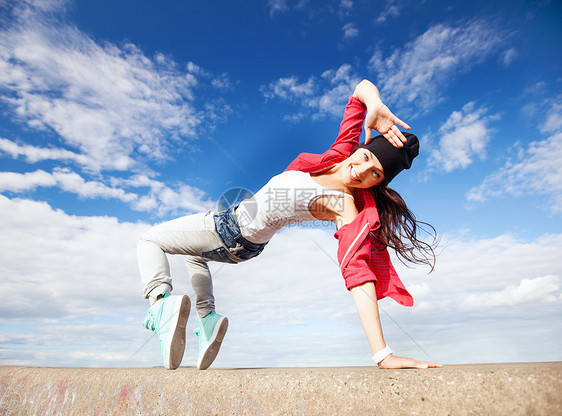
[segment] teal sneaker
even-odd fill
[[[199,354],[197,366],[198,369],[203,370],[207,369],[214,361],[219,351],[223,339],[228,327],[228,318],[217,314],[214,311],[198,321],[198,327],[193,331],[199,338]]]
[[[155,332],[161,348],[165,368],[173,370],[179,367],[183,358],[185,349],[186,331],[186,326],[190,311],[191,305],[189,297],[184,295],[178,296],[172,296],[167,294],[151,306],[148,311],[144,321],[144,326],[149,329]]]

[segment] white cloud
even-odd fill
[[[418,110],[425,112],[443,99],[443,92],[456,76],[468,71],[478,64],[482,62],[500,46],[502,37],[482,21],[476,20],[468,24],[455,28],[443,25],[437,25],[431,28],[401,49],[397,49],[388,57],[384,59],[381,50],[376,51],[369,62],[376,74],[382,98],[392,104],[400,110],[409,105],[415,105]],[[362,77],[352,72],[352,65],[344,64],[338,68],[325,71],[320,77],[311,76],[307,81],[301,82],[296,76],[286,77],[261,87],[262,94],[267,98],[277,98],[298,104],[314,112],[316,118],[327,116],[340,116],[346,100]],[[353,24],[346,24],[343,32],[355,36],[358,32]]]
[[[125,192],[125,190],[109,187],[98,181],[87,181],[79,175],[67,169],[55,169],[52,174],[41,170],[26,173],[6,172],[0,172],[0,192],[21,192],[34,190],[38,187],[52,187],[56,186],[65,191],[73,193],[82,198],[94,199],[97,198],[116,198],[126,203],[131,202],[137,199],[137,195]]]
[[[518,285],[510,285],[499,291],[485,292],[468,296],[462,304],[462,307],[469,309],[476,309],[503,306],[511,306],[524,303],[543,302],[551,303],[560,300],[559,294],[561,286],[559,277],[552,275],[528,279],[522,279]]]
[[[60,169],[55,169],[52,175],[61,189],[65,191],[77,194],[79,197],[91,199],[96,198],[115,198],[120,200],[125,203],[133,201],[137,199],[137,195],[125,192],[124,190],[110,187],[98,181],[87,181],[76,173],[64,168]]]
[[[352,0],[341,0],[340,5],[340,10],[343,14],[347,14],[352,11],[354,5]]]
[[[359,36],[359,31],[355,26],[353,23],[348,23],[344,25],[342,29],[344,33],[344,39],[348,40],[356,37]]]
[[[66,168],[55,168],[51,173],[41,170],[23,173],[11,172],[0,172],[0,192],[7,192],[20,193],[34,190],[41,187],[56,187],[66,192],[72,193],[83,199],[117,199],[127,204],[134,210],[155,212],[159,217],[180,212],[202,212],[216,207],[216,202],[208,199],[205,193],[198,189],[182,183],[177,184],[171,187],[162,182],[152,179],[145,175],[136,175],[128,179],[109,177],[110,186],[99,180],[87,180],[78,174]],[[126,189],[149,188],[149,193],[142,195]]]
[[[72,161],[86,167],[90,164],[89,158],[85,155],[79,154],[60,148],[49,148],[23,144],[21,145],[7,139],[0,138],[0,152],[3,152],[13,158],[24,157],[26,162],[30,163],[34,163],[45,160]]]
[[[517,58],[518,54],[515,48],[510,48],[504,52],[501,57],[502,62],[506,67],[508,66]]]
[[[66,6],[67,2],[63,0],[26,0],[26,3],[30,6],[41,11],[46,12],[57,12],[63,10]]]
[[[378,23],[382,23],[386,22],[389,18],[397,18],[400,14],[401,9],[402,5],[395,2],[391,1],[386,2],[385,8],[378,16],[375,21]]]
[[[337,117],[341,117],[346,103],[349,97],[353,92],[356,85],[361,81],[361,77],[354,73],[351,65],[345,63],[336,70],[328,70],[321,74],[322,78],[329,83],[323,90],[318,102],[319,106],[320,114],[325,113]]]
[[[151,210],[160,216],[181,211],[197,212],[215,205],[200,190],[183,183],[166,184],[159,182],[157,187],[148,187],[149,194],[139,195],[120,185],[106,171],[120,171],[121,180],[139,172],[155,175],[149,165],[171,160],[179,142],[183,152],[190,150],[189,141],[195,138],[195,126],[204,123],[205,130],[211,130],[233,111],[221,98],[198,105],[194,91],[203,82],[218,90],[232,89],[234,84],[226,73],[216,76],[190,61],[182,69],[171,57],[158,52],[151,59],[133,44],[118,46],[108,43],[98,43],[65,21],[66,2],[53,0],[17,3],[9,11],[13,18],[0,29],[0,86],[2,93],[0,100],[7,104],[8,114],[17,123],[25,123],[40,134],[33,134],[36,141],[32,144],[0,138],[0,154],[29,163],[53,161],[51,172],[40,170],[26,173],[4,172],[0,174],[0,189],[15,192],[31,191],[40,187],[56,187],[84,198],[112,198],[120,200],[136,210]],[[82,172],[76,173],[74,165],[78,165]]]
[[[416,301],[421,302],[431,296],[434,311],[454,310],[471,295],[478,296],[484,293],[497,293],[510,291],[509,287],[519,287],[523,281],[532,281],[534,285],[552,283],[552,276],[562,277],[562,266],[557,260],[557,253],[562,247],[562,234],[545,235],[535,240],[527,240],[506,234],[491,238],[478,238],[443,235],[435,271],[425,278],[419,276],[421,270],[400,268],[400,273],[406,282],[413,282],[419,285],[425,283],[431,288],[419,287]],[[473,305],[473,312],[484,313],[477,305]],[[557,292],[556,296],[562,293],[559,289],[553,290],[547,289],[550,294]],[[492,315],[503,311],[489,310]]]
[[[463,106],[462,111],[454,111],[440,128],[437,136],[439,137],[437,147],[431,151],[428,162],[429,166],[438,169],[450,172],[456,169],[463,169],[473,163],[475,156],[483,160],[486,155],[486,147],[490,139],[491,130],[488,124],[493,117],[486,115],[487,110],[482,107],[478,109],[473,101]]]
[[[414,106],[419,112],[426,112],[437,103],[443,99],[446,88],[458,75],[469,71],[475,66],[481,63],[501,45],[504,36],[486,22],[481,20],[475,20],[467,24],[455,27],[440,24],[432,27],[402,48],[394,48],[389,56],[385,57],[380,49],[375,52],[370,61],[373,70],[377,75],[377,81],[381,88],[382,98],[399,107],[404,107],[409,104]]]
[[[38,171],[24,173],[8,172],[0,172],[0,192],[4,191],[15,192],[22,192],[36,189],[38,187],[48,187],[55,186],[57,182],[53,175],[42,170],[36,170]]]
[[[314,120],[328,116],[341,117],[348,98],[361,78],[353,72],[351,65],[345,64],[336,69],[326,70],[318,77],[311,76],[306,82],[300,82],[297,76],[282,78],[266,86],[262,86],[260,90],[267,99],[279,99],[293,103],[299,103]],[[303,111],[293,115],[285,115],[286,120],[301,120],[304,116]]]
[[[521,111],[522,117],[531,120],[538,120],[538,130],[549,136],[542,140],[536,140],[529,143],[526,147],[522,147],[519,143],[515,143],[511,151],[514,155],[507,160],[503,166],[486,177],[481,184],[470,189],[466,198],[471,201],[482,202],[488,199],[506,194],[516,196],[531,195],[540,197],[535,200],[543,207],[555,214],[562,214],[562,165],[560,161],[562,157],[562,100],[560,96],[543,100],[536,100],[531,104],[526,104]],[[546,86],[539,84],[532,90],[528,90],[526,94],[534,94]]]
[[[435,272],[426,277],[420,276],[420,270],[398,269],[408,288],[414,283],[426,282],[430,289],[417,292],[413,311],[404,311],[393,305],[388,309],[399,322],[408,322],[406,328],[414,335],[431,331],[429,350],[434,358],[451,363],[524,361],[559,359],[562,340],[558,328],[562,313],[562,291],[559,283],[562,276],[562,267],[558,260],[558,254],[562,248],[562,234],[543,235],[536,240],[521,239],[508,235],[502,235],[492,238],[463,238],[452,236],[443,236],[443,245],[438,257]],[[527,353],[541,343],[539,358]]]
[[[283,116],[283,120],[288,122],[291,123],[295,123],[295,124],[305,119],[308,116],[303,112],[297,112],[299,113],[286,114]]]
[[[305,99],[313,94],[315,89],[315,81],[313,77],[311,77],[305,82],[300,83],[296,76],[282,78],[266,86],[262,86],[261,91],[265,98],[271,99],[272,98],[278,98],[291,101]]]
[[[0,245],[4,251],[0,274],[4,293],[14,299],[2,306],[2,316],[8,318],[32,316],[36,319],[47,320],[59,317],[83,316],[87,314],[105,315],[111,303],[119,304],[128,297],[127,293],[141,293],[136,277],[134,249],[137,237],[148,225],[142,224],[121,223],[114,218],[69,216],[60,210],[53,210],[48,204],[26,200],[12,200],[0,195],[1,228],[7,232]],[[125,310],[132,305],[124,303]],[[49,305],[47,314],[45,305]]]
[[[519,153],[515,161],[509,161],[497,171],[486,177],[480,185],[471,189],[466,196],[468,200],[481,202],[491,197],[496,197],[507,193],[515,196],[528,195],[545,195],[550,198],[544,201],[550,212],[562,214],[562,165],[560,161],[562,157],[562,133],[557,133],[544,140],[531,142],[524,151]]]
[[[204,79],[221,88],[230,86],[228,76],[224,74],[211,81],[212,75],[193,64],[188,64],[186,70],[179,69],[177,63],[164,54],[158,53],[152,59],[144,55],[139,48],[131,44],[117,46],[109,43],[99,44],[73,26],[63,22],[52,14],[45,14],[26,3],[12,9],[14,21],[0,30],[0,86],[5,92],[2,98],[13,110],[14,117],[34,128],[56,133],[63,141],[66,149],[46,149],[39,147],[22,147],[11,150],[30,157],[33,152],[40,158],[73,160],[93,171],[114,170],[128,170],[150,160],[163,160],[170,157],[168,150],[171,144],[180,140],[184,141],[195,138],[195,125],[203,121],[195,104],[194,88]],[[54,0],[48,10],[56,10]],[[220,118],[218,111],[210,116]]]
[[[304,19],[304,28],[310,28],[310,24],[319,21],[323,21],[327,16],[331,17],[336,16],[342,20],[353,11],[354,4],[353,0],[337,0],[325,2],[317,2],[310,0],[295,0],[291,1],[283,0],[267,0],[267,7],[271,18],[278,14],[285,14],[291,11],[299,12]]]
[[[288,11],[289,9],[287,5],[286,0],[268,0],[267,4],[269,8],[270,12],[270,16],[272,17],[277,13],[284,13]]]
[[[562,131],[562,97],[558,97],[555,101],[549,103],[549,107],[547,111],[546,118],[544,124],[540,127],[540,131],[544,133],[554,133]]]
[[[0,280],[3,284],[3,301],[0,305],[3,320],[0,331],[3,348],[0,360],[4,365],[19,360],[31,365],[105,365],[144,366],[161,365],[157,343],[141,325],[147,303],[142,297],[135,256],[136,239],[149,225],[122,222],[110,217],[82,217],[69,215],[44,203],[0,197],[0,224],[3,234],[0,244],[3,260],[0,265]],[[558,323],[562,315],[560,281],[562,270],[558,255],[562,247],[562,235],[554,234],[526,242],[505,234],[489,239],[463,239],[450,237],[438,258],[436,271],[428,277],[421,268],[408,269],[396,262],[400,275],[415,297],[415,308],[404,308],[389,300],[382,300],[379,305],[437,360],[448,363],[494,361],[532,361],[529,350],[547,360],[560,359]],[[230,317],[230,329],[216,366],[371,365],[368,346],[349,294],[345,289],[335,258],[336,244],[332,229],[292,227],[277,234],[258,258],[238,265],[210,263],[213,272],[217,310]],[[383,313],[383,326],[387,340],[397,353],[426,358]],[[171,256],[175,292],[193,295],[182,256]],[[194,365],[197,353],[197,342],[191,331],[197,321],[193,311],[189,324],[185,365]],[[300,342],[303,333],[314,333],[313,340],[305,345]],[[72,356],[71,351],[79,351],[84,355]],[[26,331],[14,329],[15,322]]]
[[[183,183],[178,183],[171,187],[162,182],[151,178],[145,175],[139,174],[127,179],[111,178],[111,183],[115,186],[126,188],[148,188],[149,192],[139,198],[131,201],[130,207],[138,211],[153,211],[159,216],[163,216],[180,212],[202,212],[210,209],[214,209],[217,205],[216,201],[210,200],[204,192],[196,188]]]
[[[211,82],[211,85],[216,88],[222,90],[228,90],[232,89],[234,85],[228,74],[224,73],[214,78],[213,78]]]

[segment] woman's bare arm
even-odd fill
[[[382,350],[387,346],[383,335],[378,306],[374,282],[368,282],[362,285],[354,287],[350,291],[360,318],[370,347],[373,355]],[[406,357],[401,357],[390,354],[378,364],[379,368],[388,369],[411,368],[415,368],[422,369],[443,367],[439,364],[430,362],[420,361]]]
[[[350,291],[360,319],[362,323],[371,351],[373,355],[385,348],[386,344],[383,334],[374,282],[367,282],[367,283],[354,287]],[[416,368],[421,369],[442,367],[440,364],[416,360],[411,358],[395,356],[391,354],[378,364],[379,368],[389,369],[408,368]],[[358,215],[358,211],[353,203],[346,198],[346,202],[341,210],[331,212],[332,217],[331,219],[336,225],[338,229],[344,225],[352,222],[354,218]]]

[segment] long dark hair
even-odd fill
[[[406,261],[415,264],[424,264],[431,267],[430,272],[434,270],[436,258],[434,250],[438,243],[437,233],[434,227],[425,222],[417,220],[414,214],[410,211],[402,197],[394,190],[390,188],[384,183],[370,188],[374,197],[379,215],[381,226],[374,236],[376,240],[386,247],[394,249],[398,257],[402,262]],[[428,235],[430,239],[429,243],[419,238],[420,231]]]

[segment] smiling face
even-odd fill
[[[384,180],[384,175],[383,168],[380,162],[372,152],[367,149],[359,148],[347,158],[341,164],[341,179],[343,182],[344,186],[351,188],[369,188],[373,186],[381,184]]]

